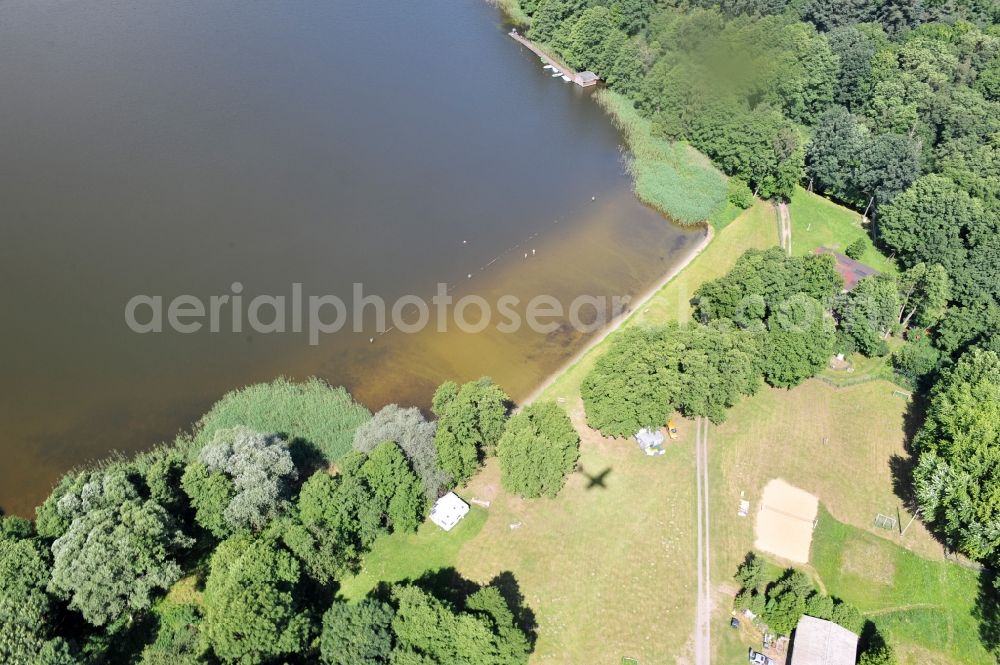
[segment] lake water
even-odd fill
[[[307,294],[335,294],[349,300],[353,282],[388,300],[410,293],[429,299],[439,283],[450,283],[454,297],[552,294],[564,302],[579,294],[634,295],[648,288],[700,239],[702,232],[676,228],[633,198],[620,156],[620,137],[587,91],[549,75],[534,56],[510,39],[498,11],[482,1],[405,3],[392,0],[207,1],[66,3],[50,0],[8,0],[0,5],[0,289],[4,306],[0,337],[0,507],[26,515],[65,470],[113,451],[142,450],[186,428],[228,389],[278,376],[317,376],[346,385],[373,410],[390,401],[425,406],[439,381],[490,374],[515,397],[524,396],[587,341],[564,325],[554,332],[374,332],[368,319],[363,331],[325,336],[313,347],[306,334],[200,333],[135,334],[125,325],[124,306],[135,295],[227,294],[238,280],[245,296],[289,294],[294,282]]]

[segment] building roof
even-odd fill
[[[857,656],[858,635],[832,622],[803,615],[796,628],[793,639],[790,665],[855,665]]]
[[[836,270],[843,278],[845,285],[845,290],[852,290],[860,280],[872,275],[878,274],[878,271],[860,262],[850,258],[845,255],[826,247],[820,247],[815,250],[815,254],[830,254],[834,256],[836,261]]]
[[[469,511],[469,505],[453,492],[449,492],[436,501],[431,511],[430,517],[433,522],[446,531],[450,531]]]

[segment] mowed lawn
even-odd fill
[[[861,214],[838,205],[822,197],[797,187],[788,207],[792,223],[792,254],[797,255],[812,254],[816,248],[824,246],[834,249],[842,253],[848,245],[860,238],[865,239],[866,249],[860,261],[880,271],[892,273],[896,271],[894,263],[875,248],[868,228],[862,225]]]
[[[381,582],[390,583],[419,578],[424,573],[452,567],[462,545],[479,533],[487,521],[488,513],[484,508],[472,505],[469,514],[449,532],[444,531],[428,520],[424,522],[414,534],[383,535],[377,539],[369,553],[365,556],[362,569],[357,574],[341,581],[339,595],[350,601],[361,600]]]
[[[971,609],[979,588],[979,573],[949,562],[928,560],[867,532],[839,522],[822,508],[814,538],[812,562],[816,571],[832,593],[857,606],[897,646],[902,665],[926,665],[936,663],[987,664],[996,662],[979,640],[979,624]]]
[[[539,637],[531,663],[620,663],[623,656],[638,658],[640,663],[663,663],[690,652],[695,600],[695,509],[693,453],[691,441],[679,441],[662,457],[647,457],[630,441],[605,439],[585,429],[579,468],[556,499],[523,500],[500,489],[498,465],[492,460],[463,495],[490,499],[489,519],[479,535],[467,543],[458,554],[457,569],[462,575],[482,583],[507,570],[514,574],[526,603],[536,615]],[[582,405],[577,402],[572,410],[576,424],[582,428]]]

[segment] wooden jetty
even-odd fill
[[[510,37],[517,41],[537,55],[542,61],[559,71],[570,80],[582,87],[589,87],[595,85],[599,79],[595,73],[587,71],[581,72],[576,72],[560,60],[555,56],[547,52],[522,35],[515,28],[508,33]]]

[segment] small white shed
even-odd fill
[[[469,505],[457,495],[453,492],[449,492],[437,500],[432,508],[430,516],[432,521],[441,528],[446,531],[450,531],[469,511]]]

